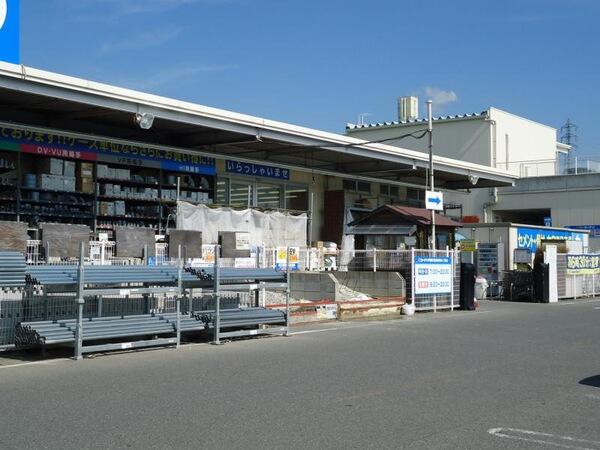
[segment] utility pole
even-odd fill
[[[433,155],[433,145],[432,122],[432,100],[427,100],[428,127],[429,147],[429,185],[430,191],[434,192],[434,178]],[[431,234],[430,249],[435,251],[436,247],[436,238],[435,215],[435,210],[431,209]]]

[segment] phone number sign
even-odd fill
[[[425,294],[448,294],[452,292],[453,282],[452,258],[449,256],[437,257],[415,256],[413,263],[414,289],[416,295]]]

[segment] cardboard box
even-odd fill
[[[118,216],[123,216],[126,214],[125,203],[124,201],[115,201],[114,204],[114,214]]]
[[[79,162],[78,165],[77,176],[81,178],[93,178],[93,163],[81,162]]]
[[[39,174],[37,181],[38,188],[46,190],[63,190],[62,177],[54,175],[46,174]]]
[[[74,161],[70,161],[66,160],[68,161],[64,161],[63,168],[63,175],[67,177],[75,177],[76,162]]]
[[[63,186],[63,190],[69,192],[75,192],[76,188],[76,179],[75,177],[71,177],[63,176],[62,179]]]
[[[110,202],[99,202],[98,209],[98,214],[104,216],[110,216],[114,215],[115,211],[114,203]]]
[[[39,158],[37,161],[38,174],[44,174],[62,176],[64,168],[64,161],[60,159],[54,158]]]
[[[79,177],[81,178],[77,178],[77,183],[76,185],[77,191],[85,193],[93,193],[94,191],[94,181],[92,177]]]
[[[97,169],[97,174],[98,178],[109,178],[108,174],[109,174],[108,166],[103,164],[98,164]]]

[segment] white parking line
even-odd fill
[[[589,440],[576,438],[568,436],[562,436],[549,433],[535,432],[535,431],[501,427],[488,429],[488,433],[496,437],[535,443],[543,445],[570,449],[583,450],[600,450],[600,442]]]
[[[67,358],[61,358],[57,359],[47,360],[42,361],[26,362],[19,363],[8,365],[0,365],[0,369],[14,368],[17,367],[33,365],[41,365],[45,364],[48,365],[61,361],[68,361],[71,359]]]
[[[313,330],[308,330],[293,332],[290,333],[290,335],[295,335],[308,334],[325,332],[334,331],[341,331],[351,329],[360,328],[377,325],[379,323],[369,323],[369,324],[350,326],[344,327],[344,326],[332,328],[328,328]]]

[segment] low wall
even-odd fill
[[[292,299],[314,300],[326,300],[340,301],[339,287],[339,283],[332,272],[292,272],[290,275],[290,286]]]
[[[406,292],[404,278],[397,272],[368,272],[350,271],[348,272],[292,272],[290,280],[291,288],[291,295],[292,299],[342,301],[356,298],[360,292],[372,298],[391,297],[406,297]]]
[[[373,298],[390,297],[402,297],[406,296],[405,282],[402,276],[397,272],[370,272],[351,271],[347,272],[336,272],[335,276],[340,285],[350,290],[363,293]]]

